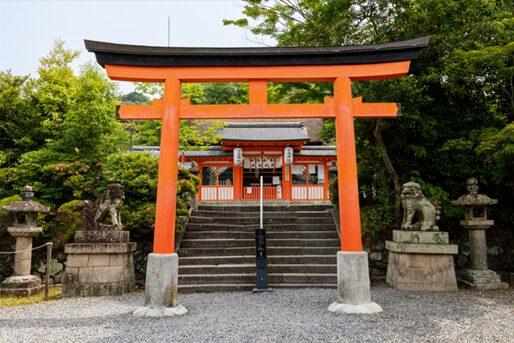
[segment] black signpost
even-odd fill
[[[261,175],[260,186],[260,228],[256,230],[256,288],[253,289],[253,292],[269,292],[273,290],[268,287],[267,260],[266,245],[266,233],[263,227],[263,179]]]

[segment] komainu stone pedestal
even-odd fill
[[[75,234],[75,244],[65,244],[65,252],[67,256],[66,268],[62,280],[62,297],[69,297],[106,296],[121,295],[135,290],[135,276],[133,258],[133,253],[136,248],[136,243],[129,242],[129,232],[118,230],[82,230]]]
[[[393,241],[386,241],[386,247],[389,251],[389,256],[387,274],[387,283],[396,288],[402,290],[450,291],[457,291],[457,284],[452,255],[457,254],[458,250],[458,245],[449,244],[449,237],[447,232],[435,231],[417,231],[393,230]]]

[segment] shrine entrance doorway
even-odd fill
[[[243,167],[243,180],[242,199],[256,201],[260,199],[260,177],[263,176],[263,200],[282,200],[282,181],[283,175],[282,164],[281,162],[283,157],[274,155],[263,155],[246,158]]]

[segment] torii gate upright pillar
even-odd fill
[[[179,116],[181,93],[181,81],[175,78],[165,79],[164,86],[164,96],[161,109],[162,122],[161,135],[161,145],[159,162],[157,200],[156,215],[153,252],[148,255],[145,285],[145,299],[144,306],[139,308],[134,312],[134,316],[167,316],[182,315],[188,312],[184,306],[178,304],[178,265],[179,259],[178,254],[174,251],[175,237],[176,203],[178,164],[180,120]]]
[[[368,265],[368,255],[362,248],[357,166],[354,126],[354,118],[352,106],[352,97],[351,80],[347,77],[338,77],[334,82],[335,119],[338,179],[339,209],[340,213],[341,249],[337,254],[337,301],[329,305],[329,311],[348,313],[370,313],[381,312],[382,308],[376,303],[371,301],[370,284]]]

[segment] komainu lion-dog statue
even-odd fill
[[[121,214],[121,210],[125,196],[124,193],[124,187],[118,183],[113,183],[108,185],[106,191],[98,199],[93,202],[87,201],[85,203],[83,212],[85,220],[85,230],[122,230]],[[106,222],[110,215],[110,223],[106,223]]]
[[[403,210],[404,208],[403,220],[401,225],[401,229],[406,230],[437,231],[440,229],[438,227],[435,222],[439,219],[440,209],[437,203],[435,207],[428,199],[426,199],[421,190],[421,186],[415,182],[408,182],[402,185],[401,199]],[[418,221],[413,224],[413,220],[416,215]]]

